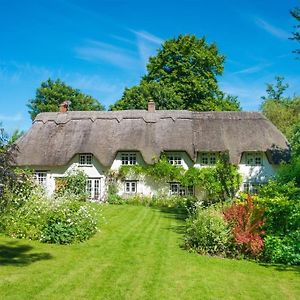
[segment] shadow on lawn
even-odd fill
[[[185,222],[183,222],[187,217],[187,213],[185,209],[183,208],[173,208],[165,207],[161,207],[159,208],[155,208],[159,211],[165,214],[165,218],[175,219],[179,221],[179,223],[178,225],[174,225],[167,228],[168,229],[175,231],[175,232],[180,234],[184,234],[185,232],[186,227],[185,226]]]
[[[288,272],[299,273],[300,275],[300,266],[281,265],[270,264],[264,263],[260,263],[261,266],[272,269],[277,271],[284,272]]]
[[[0,266],[8,265],[17,266],[24,266],[28,265],[37,261],[50,259],[53,257],[48,253],[27,253],[33,249],[33,247],[28,245],[17,245],[17,242],[10,242],[5,245],[0,245]]]

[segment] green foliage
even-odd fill
[[[17,129],[16,129],[9,138],[8,143],[8,145],[12,145],[14,143],[21,137],[25,134],[25,132],[21,130]]]
[[[154,164],[149,166],[146,170],[146,175],[147,175],[151,177],[156,181],[160,181],[159,182],[163,181],[167,182],[168,181],[176,181],[181,182],[183,176],[185,171],[183,167],[181,166],[176,166],[169,163],[166,157],[163,156],[161,159],[157,160]]]
[[[228,156],[225,154],[221,154],[215,167],[198,168],[192,167],[186,170],[181,166],[174,165],[170,164],[165,156],[158,160],[152,165],[145,167],[139,165],[127,166],[122,166],[119,171],[117,177],[123,179],[129,176],[143,176],[151,178],[157,182],[168,182],[173,181],[178,182],[184,186],[192,186],[197,187],[203,191],[206,204],[225,201],[234,197],[240,186],[241,178],[240,174],[238,172],[237,167],[229,163]]]
[[[300,157],[300,122],[297,122],[293,128],[293,132],[291,137],[290,140],[292,150],[292,154],[297,158],[298,157]]]
[[[220,186],[221,193],[220,194],[220,201],[224,201],[228,199],[233,199],[237,192],[240,186],[241,182],[241,176],[238,171],[237,166],[230,164],[228,155],[226,154],[221,154],[221,156],[216,165],[216,182],[218,182]]]
[[[58,178],[56,178],[56,194],[60,196],[64,195],[65,194],[72,194],[78,196],[82,201],[86,200],[88,196],[86,192],[86,181],[88,177],[84,171],[80,170],[74,170],[70,172],[64,177]]]
[[[231,231],[229,226],[223,217],[221,209],[214,206],[205,209],[200,207],[196,210],[195,214],[191,216],[187,219],[186,226],[186,231],[184,240],[185,242],[185,247],[188,249],[193,250],[201,254],[215,255],[222,256],[226,256],[232,240]]]
[[[126,88],[120,100],[119,100],[114,104],[110,106],[110,110],[118,110],[141,109],[147,109],[148,101],[151,99],[155,101],[156,107],[158,109],[167,109],[171,110],[172,109],[176,110],[180,109],[184,109],[183,102],[179,95],[176,94],[172,87],[164,86],[163,84],[156,82],[147,82],[141,81],[140,85],[130,88]]]
[[[272,263],[276,263],[296,265],[300,265],[300,230],[299,230],[287,236],[282,236],[270,235],[266,236],[265,240],[264,257],[265,260]]]
[[[106,199],[108,203],[113,204],[124,204],[124,202],[123,198],[118,195],[117,192],[118,191],[117,186],[115,181],[111,181],[113,182],[109,182],[108,187],[107,199]]]
[[[112,110],[135,109],[146,109],[149,98],[154,100],[158,109],[186,109],[200,111],[209,111],[214,110],[218,111],[227,110],[231,111],[240,110],[239,104],[236,97],[224,94],[218,87],[217,77],[223,73],[223,65],[226,58],[219,53],[216,45],[207,43],[204,38],[198,38],[193,35],[179,35],[178,38],[167,40],[158,51],[156,56],[150,58],[147,67],[148,72],[142,79],[139,85],[131,88],[126,88],[121,99],[109,108]]]
[[[119,202],[108,202],[114,204],[127,204],[131,205],[144,206],[164,208],[172,208],[181,210],[181,214],[190,214],[194,210],[198,203],[196,198],[191,196],[155,196],[151,197],[140,195],[135,195],[131,197],[125,198],[119,197]]]
[[[267,96],[260,97],[264,100],[273,100],[280,101],[284,99],[283,96],[283,95],[285,91],[289,86],[290,85],[286,83],[286,84],[283,83],[284,79],[284,77],[280,76],[275,76],[276,84],[269,84],[268,82],[266,90]]]
[[[279,263],[298,264],[300,263],[300,234],[299,230],[300,226],[300,188],[296,186],[294,181],[284,182],[287,177],[281,175],[275,180],[271,181],[266,185],[261,188],[257,201],[259,205],[265,209],[265,215],[266,221],[264,227],[266,232],[264,258],[267,261]]]
[[[300,43],[300,30],[299,32],[300,26],[300,9],[299,7],[295,7],[294,9],[290,11],[291,16],[297,21],[297,24],[294,26],[295,30],[293,33],[293,37],[292,35],[291,39],[296,41],[296,42]],[[296,49],[296,50],[292,51],[297,54],[300,54],[300,49]]]
[[[276,84],[267,84],[267,96],[262,97],[263,101],[261,107],[262,112],[281,132],[290,140],[292,137],[295,126],[300,123],[300,98],[296,96],[292,98],[284,97],[283,94],[289,85],[283,83],[284,77],[275,76]]]
[[[21,238],[25,238],[50,243],[68,244],[85,240],[94,235],[97,229],[97,217],[94,210],[90,205],[81,203],[77,195],[71,195],[58,197],[58,196],[50,198],[46,196],[43,190],[38,188],[33,190],[26,200],[18,201],[13,205],[7,206],[1,215],[1,230],[6,234],[12,237]]]
[[[47,212],[47,217],[46,222],[41,231],[40,241],[48,243],[65,244],[70,244],[76,242],[81,242],[90,238],[96,233],[97,229],[97,218],[95,211],[92,207],[87,205],[83,205],[79,202],[71,199],[61,201],[57,203],[59,204],[54,205],[52,209]]]
[[[55,80],[48,79],[47,81],[41,83],[41,85],[36,91],[36,95],[34,99],[29,100],[28,107],[30,116],[33,121],[38,113],[43,112],[55,112],[59,111],[59,107],[62,102],[67,101],[71,101],[71,105],[70,108],[75,111],[104,110],[103,105],[97,100],[90,96],[83,93],[79,90],[67,85],[59,79]]]
[[[300,189],[296,187],[294,183],[292,182],[285,183],[285,184],[278,181],[271,181],[261,188],[258,199],[257,198],[258,204],[266,210],[265,217],[266,215],[265,231],[266,229],[267,234],[278,235],[288,235],[296,230],[300,228]]]

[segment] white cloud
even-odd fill
[[[163,41],[162,39],[148,32],[144,31],[139,31],[131,30],[136,36],[142,39],[152,43],[154,44],[161,45]]]
[[[282,39],[288,39],[290,35],[288,32],[269,23],[261,18],[255,18],[255,22],[257,26],[258,26],[267,32],[276,37]]]
[[[31,78],[36,77],[45,79],[51,77],[53,74],[53,72],[46,68],[41,66],[36,66],[29,63],[19,63],[15,61],[0,61],[0,80],[15,84],[26,78],[30,77]]]
[[[256,73],[262,70],[271,65],[272,64],[266,63],[262,64],[260,64],[250,67],[242,69],[233,73],[234,74],[251,74]]]
[[[96,62],[105,62],[109,63],[118,67],[131,69],[136,67],[137,61],[133,52],[123,48],[114,46],[110,44],[105,43],[93,40],[88,40],[85,46],[75,48],[76,56],[84,60]]]
[[[138,31],[130,30],[136,35],[137,41],[137,47],[139,52],[140,62],[144,70],[146,69],[146,66],[149,60],[149,57],[155,55],[157,49],[159,45],[161,45],[163,41],[162,39],[152,34],[145,31]]]

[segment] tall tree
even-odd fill
[[[295,96],[291,98],[282,96],[287,88],[288,88],[288,84],[283,83],[284,77],[275,76],[276,84],[267,84],[267,88],[266,90],[267,96],[262,97],[263,101],[261,105],[261,109],[263,114],[290,140],[293,136],[294,128],[300,120],[300,97]]]
[[[156,102],[158,109],[187,109],[200,111],[215,110],[239,110],[240,108],[236,97],[226,95],[219,89],[217,77],[223,73],[225,57],[219,53],[216,45],[207,43],[203,37],[199,39],[193,35],[179,35],[178,38],[167,40],[158,51],[156,56],[150,58],[147,67],[147,74],[141,80],[139,85],[131,88],[126,88],[121,99],[109,108],[112,110],[121,109],[146,108],[148,99],[145,96],[151,97]]]
[[[299,7],[295,7],[294,9],[290,11],[290,13],[294,19],[298,22],[297,25],[294,26],[295,30],[295,32],[293,32],[293,37],[292,35],[291,39],[297,41],[299,44],[300,42],[300,30],[299,32],[300,26],[300,9]],[[298,54],[300,54],[300,49],[296,49],[296,50],[292,52],[294,52]]]
[[[97,100],[91,96],[87,95],[83,93],[79,90],[67,85],[59,79],[55,80],[48,79],[47,81],[41,83],[41,85],[36,91],[36,95],[34,99],[29,100],[28,106],[30,115],[32,120],[35,118],[38,113],[43,112],[54,112],[59,111],[59,107],[62,102],[67,101],[71,101],[70,109],[73,110],[84,111],[97,110],[104,110],[104,106]]]

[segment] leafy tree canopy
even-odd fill
[[[294,26],[295,30],[293,33],[293,37],[292,35],[291,39],[297,41],[299,44],[300,42],[300,30],[299,32],[300,26],[300,9],[299,7],[295,7],[292,11],[290,11],[291,14],[294,19],[298,22],[297,25]],[[298,54],[300,54],[300,49],[296,49],[294,52]]]
[[[300,97],[296,96],[292,98],[282,96],[288,87],[288,84],[283,84],[284,78],[279,76],[275,77],[276,83],[274,84],[267,84],[267,90],[266,88],[267,96],[262,97],[263,101],[261,107],[262,113],[290,140],[292,138],[295,126],[300,122]]]
[[[240,108],[236,97],[224,94],[219,88],[217,80],[217,76],[222,75],[225,57],[219,53],[216,44],[207,44],[204,37],[199,39],[193,35],[181,35],[177,38],[167,40],[158,51],[156,56],[150,58],[147,67],[148,72],[141,80],[139,85],[130,88],[126,88],[121,99],[109,108],[112,110],[133,109],[146,109],[149,98],[154,100],[158,109],[187,109],[201,111],[218,110],[216,111],[229,110],[239,110]]]
[[[67,85],[59,79],[55,80],[48,79],[47,81],[41,83],[41,85],[36,91],[36,95],[34,99],[29,100],[28,106],[32,121],[38,113],[43,112],[54,112],[59,111],[59,107],[62,102],[67,101],[71,101],[70,109],[79,111],[100,110],[104,110],[104,107],[99,101],[92,97],[83,93],[79,90]]]

